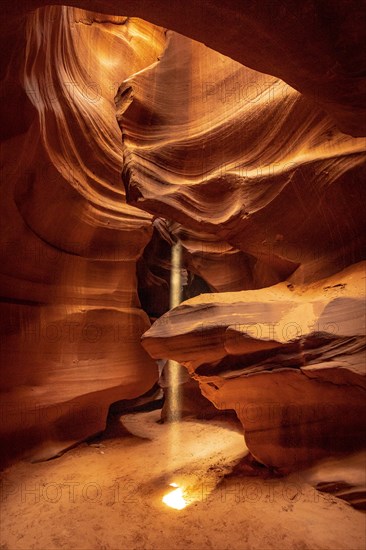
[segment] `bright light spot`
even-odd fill
[[[175,483],[171,483],[170,486],[174,487],[178,487],[175,490],[169,493],[163,497],[162,502],[163,502],[168,506],[175,509],[180,510],[186,507],[187,503],[183,495],[183,490]]]

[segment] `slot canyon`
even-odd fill
[[[1,0],[1,100],[0,303],[1,415],[0,550],[365,550],[366,544],[365,210],[366,194],[366,4],[364,0],[39,0]]]

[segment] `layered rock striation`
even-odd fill
[[[24,32],[22,56],[14,73],[10,63],[4,86],[9,82],[19,90],[19,98],[9,104],[10,114],[2,145],[1,258],[0,274],[1,286],[1,435],[7,455],[24,454],[34,459],[49,458],[78,441],[104,429],[109,406],[117,400],[134,398],[146,392],[158,378],[157,365],[141,347],[140,336],[150,325],[148,315],[141,309],[137,291],[136,264],[153,233],[151,216],[126,204],[124,190],[120,180],[122,149],[119,130],[115,117],[114,95],[122,79],[152,63],[163,48],[165,39],[163,30],[142,21],[108,17],[63,7],[49,7],[31,14],[18,32]],[[27,111],[28,119],[18,126],[17,109]]]
[[[152,357],[166,357],[181,362],[198,383],[203,394],[220,410],[234,409],[244,427],[246,443],[253,456],[268,467],[284,471],[296,468],[327,455],[348,452],[361,447],[365,441],[366,395],[364,286],[365,266],[361,263],[346,269],[337,275],[306,286],[296,286],[284,283],[265,289],[232,293],[206,294],[186,301],[160,318],[143,336],[143,345]]]
[[[1,31],[2,125],[0,129],[2,184],[0,249],[2,400],[1,435],[9,453],[46,459],[103,428],[110,403],[143,395],[157,381],[157,365],[140,344],[140,337],[169,307],[170,244],[179,238],[188,279],[187,296],[207,290],[220,294],[196,298],[158,320],[143,341],[152,358],[174,358],[186,364],[205,396],[219,408],[238,409],[253,454],[268,466],[283,467],[325,454],[339,419],[339,449],[358,441],[362,426],[360,355],[359,291],[353,288],[352,277],[361,280],[360,267],[349,267],[363,259],[364,217],[359,206],[365,201],[365,142],[364,137],[364,43],[363,8],[354,2],[322,3],[247,4],[239,10],[236,2],[140,2],[136,0],[56,0],[51,7],[43,0],[5,2]],[[241,404],[260,407],[276,398],[281,387],[280,416],[266,421],[258,417],[249,425]],[[239,327],[279,324],[280,335],[253,333]],[[312,413],[315,405],[333,401],[337,412]],[[327,321],[325,330],[306,328],[307,319]],[[281,330],[299,322],[300,334]],[[329,327],[335,325],[342,330],[335,335]],[[346,397],[354,403],[352,410],[346,407]],[[144,17],[150,24],[130,16]],[[326,283],[317,281],[335,275]]]
[[[364,217],[358,205],[365,200],[365,139],[353,138],[340,132],[329,117],[310,101],[280,80],[244,67],[197,42],[169,32],[168,44],[159,62],[130,78],[121,85],[117,97],[118,118],[122,133],[124,152],[123,178],[126,186],[128,202],[157,216],[166,217],[182,226],[181,239],[193,271],[205,277],[214,290],[262,288],[289,278],[299,283],[318,280],[362,259],[364,242]],[[244,100],[240,95],[240,90],[247,90]],[[224,256],[226,263],[218,265]]]
[[[155,24],[175,31],[207,45],[211,48],[253,69],[282,79],[329,113],[341,131],[354,136],[364,136],[366,132],[365,120],[365,75],[366,55],[364,45],[366,38],[366,6],[357,0],[325,0],[320,3],[309,0],[280,0],[276,2],[244,1],[239,6],[237,0],[227,0],[224,4],[218,0],[188,0],[183,3],[179,0],[153,0],[146,2],[139,0],[126,0],[122,3],[118,0],[53,0],[52,4],[68,5],[112,15],[140,17]],[[48,0],[14,0],[6,2],[5,11],[9,19],[48,4]]]

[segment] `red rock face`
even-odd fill
[[[334,453],[348,452],[362,446],[365,436],[365,397],[366,383],[364,363],[365,335],[364,301],[360,297],[364,283],[364,264],[358,264],[335,276],[305,287],[282,284],[260,290],[204,295],[189,300],[163,316],[144,334],[143,344],[151,356],[171,358],[182,363],[199,383],[202,393],[220,410],[234,409],[244,426],[246,443],[255,458],[269,467],[284,470],[293,469],[326,455]]]
[[[124,157],[123,175],[129,202],[157,216],[168,217],[184,226],[180,236],[193,271],[205,277],[214,290],[259,288],[273,284],[289,277],[298,282],[317,280],[362,259],[364,217],[356,205],[364,201],[365,141],[341,134],[327,115],[289,86],[275,78],[253,71],[189,39],[170,32],[168,43],[160,61],[127,81],[121,87],[117,96],[118,118],[123,137]],[[352,198],[348,209],[343,208],[348,197]],[[225,264],[219,265],[224,256]]]
[[[308,0],[282,0],[278,2],[246,2],[238,6],[237,0],[228,0],[224,3],[218,0],[188,0],[183,3],[179,0],[152,0],[146,3],[139,0],[126,0],[122,3],[118,0],[53,0],[53,4],[70,5],[107,14],[138,17],[180,33],[203,43],[215,50],[245,65],[261,72],[281,78],[328,112],[341,130],[355,136],[364,136],[366,131],[365,122],[365,32],[366,7],[357,0],[324,0],[321,4]],[[46,5],[48,0],[12,0],[3,9],[10,17]]]
[[[157,379],[157,366],[140,346],[140,336],[150,325],[148,317],[140,307],[136,283],[136,263],[152,234],[151,216],[125,204],[124,191],[120,181],[122,154],[120,134],[115,117],[114,96],[119,80],[151,63],[162,49],[164,42],[163,30],[148,24],[113,18],[103,24],[92,22],[93,15],[77,10],[56,7],[38,11],[27,19],[25,57],[21,67],[19,87],[19,108],[30,113],[28,127],[13,128],[9,115],[9,138],[2,143],[1,261],[2,307],[2,436],[9,444],[9,452],[30,453],[33,458],[48,458],[84,438],[103,429],[109,406],[114,401],[136,397],[148,390]],[[17,102],[11,106],[17,124]]]
[[[2,342],[1,346],[3,406],[1,434],[13,452],[45,459],[103,428],[110,403],[136,397],[150,388],[157,379],[157,366],[139,342],[151,319],[160,317],[168,308],[171,239],[181,240],[185,267],[200,293],[205,288],[221,293],[189,302],[162,318],[144,336],[144,346],[153,358],[171,357],[186,364],[205,395],[217,408],[238,410],[252,453],[268,466],[286,468],[358,442],[362,428],[363,379],[360,370],[360,322],[353,322],[362,287],[353,288],[353,279],[362,280],[359,267],[333,275],[363,259],[364,219],[360,206],[365,201],[365,144],[364,135],[364,44],[363,8],[351,2],[294,3],[286,0],[275,6],[251,5],[238,11],[237,2],[157,2],[82,0],[59,2],[73,7],[46,7],[44,0],[32,0],[26,3],[8,2],[1,28],[2,52],[2,184],[1,221]],[[231,321],[238,316],[239,325],[301,324],[301,335],[251,335]],[[248,424],[248,409],[276,402],[281,387],[280,414],[267,421],[258,415]],[[309,314],[313,323],[326,320],[328,329],[306,329]],[[271,286],[286,280],[296,290]],[[337,430],[339,446],[328,441]],[[335,335],[329,327],[332,323],[343,329]],[[318,280],[334,275],[335,279],[317,285]],[[336,403],[336,413],[327,409],[328,403]],[[155,26],[162,25],[186,36]]]

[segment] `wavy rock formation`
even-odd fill
[[[301,337],[242,336],[241,329],[229,329],[233,313],[246,322],[292,322],[309,309],[316,319],[330,308],[329,323],[340,315],[336,295],[320,286],[301,292],[301,286],[331,275],[363,259],[364,219],[359,205],[365,201],[365,139],[352,137],[366,135],[364,119],[364,8],[355,2],[315,2],[247,3],[238,10],[237,2],[176,1],[56,0],[51,3],[73,5],[46,7],[47,0],[3,2],[5,17],[1,23],[2,137],[1,265],[2,301],[1,345],[3,408],[1,434],[11,453],[28,454],[34,458],[47,458],[103,428],[110,403],[136,398],[150,389],[158,377],[157,366],[141,345],[140,337],[150,326],[149,318],[158,318],[169,308],[170,243],[177,238],[182,242],[188,296],[208,289],[215,292],[249,291],[240,299],[252,306],[243,313],[240,305],[226,303],[226,294],[196,299],[160,319],[143,342],[154,357],[169,357],[170,347],[178,338],[178,357],[189,365],[203,392],[216,406],[242,400],[242,384],[260,404],[272,399],[277,385],[271,383],[262,395],[257,388],[259,377],[285,384],[282,408],[303,392],[300,409],[334,399],[347,379],[356,412],[361,410],[358,366],[359,328],[342,326],[341,341],[328,330],[303,333]],[[308,440],[314,433],[307,411],[295,434],[294,450],[285,460],[282,449],[292,447],[287,425],[295,425],[293,409],[274,423],[272,449],[261,438],[259,429],[273,429],[259,421],[246,433],[255,455],[267,464],[281,467],[321,455],[329,447],[324,434],[335,431],[329,414],[315,419],[321,424],[313,445]],[[315,368],[302,346],[333,360],[338,347],[357,367]],[[198,349],[181,348],[190,345],[208,314],[214,326]],[[349,316],[358,303],[348,280],[340,311]],[[349,412],[350,436],[360,429],[361,420]],[[174,339],[162,326],[179,315]],[[290,291],[286,285],[270,287],[287,280],[298,290]],[[230,340],[229,351],[222,350],[223,335]],[[340,420],[340,433],[345,432],[346,413]],[[200,299],[216,306],[199,307]],[[338,405],[345,412],[343,396]],[[130,15],[144,17],[150,24]],[[268,302],[273,291],[275,303]]]
[[[267,466],[281,470],[292,469],[329,454],[335,454],[356,449],[364,443],[366,430],[365,318],[363,290],[366,266],[362,262],[337,275],[307,286],[295,286],[283,283],[266,289],[229,293],[202,295],[185,302],[159,319],[143,336],[143,345],[153,358],[166,357],[182,363],[199,383],[202,393],[219,409],[233,409],[243,424],[246,442],[253,456]]]
[[[0,274],[2,291],[1,318],[2,409],[1,434],[10,454],[27,452],[33,458],[47,458],[104,428],[109,406],[114,401],[137,397],[149,389],[158,378],[157,366],[141,347],[140,336],[150,325],[148,317],[141,308],[137,294],[136,264],[152,234],[151,216],[126,204],[120,179],[122,151],[119,129],[115,118],[114,95],[121,80],[155,61],[164,46],[164,30],[141,21],[122,18],[101,18],[97,15],[67,8],[51,7],[34,13],[27,21],[25,55],[18,100],[9,105],[16,119],[12,127],[9,114],[8,139],[2,142],[1,260]],[[25,102],[29,114],[28,128],[17,122],[16,111]],[[12,88],[16,86],[16,74],[12,74]]]
[[[211,248],[226,246],[225,259],[236,253],[237,272],[225,278],[235,281],[236,289],[265,287],[286,279],[292,275],[295,282],[309,282],[331,274],[363,258],[364,220],[358,205],[365,200],[365,140],[352,138],[339,132],[329,118],[293,89],[277,79],[248,69],[200,44],[170,32],[169,41],[160,61],[124,82],[117,95],[118,117],[123,137],[124,153],[123,177],[127,190],[128,202],[158,216],[167,217],[182,225],[188,239],[200,235],[203,244],[198,255],[208,260]],[[215,288],[228,290],[224,280],[211,284]],[[202,270],[211,278],[207,263]],[[246,91],[245,100],[239,95],[242,90]],[[230,261],[225,264],[230,271]]]
[[[185,0],[151,0],[147,2],[139,0],[74,0],[53,0],[52,4],[65,4],[108,14],[139,17],[197,40],[251,68],[281,78],[328,112],[341,130],[355,136],[364,136],[366,132],[366,82],[365,78],[366,54],[364,46],[366,39],[366,5],[358,0],[324,0],[320,3],[313,0],[281,0],[274,2],[250,1],[245,0],[238,5],[237,0],[226,0],[224,4],[219,0]],[[21,0],[8,0],[5,7],[8,16],[19,14],[49,4],[48,0],[29,0],[25,3]]]

